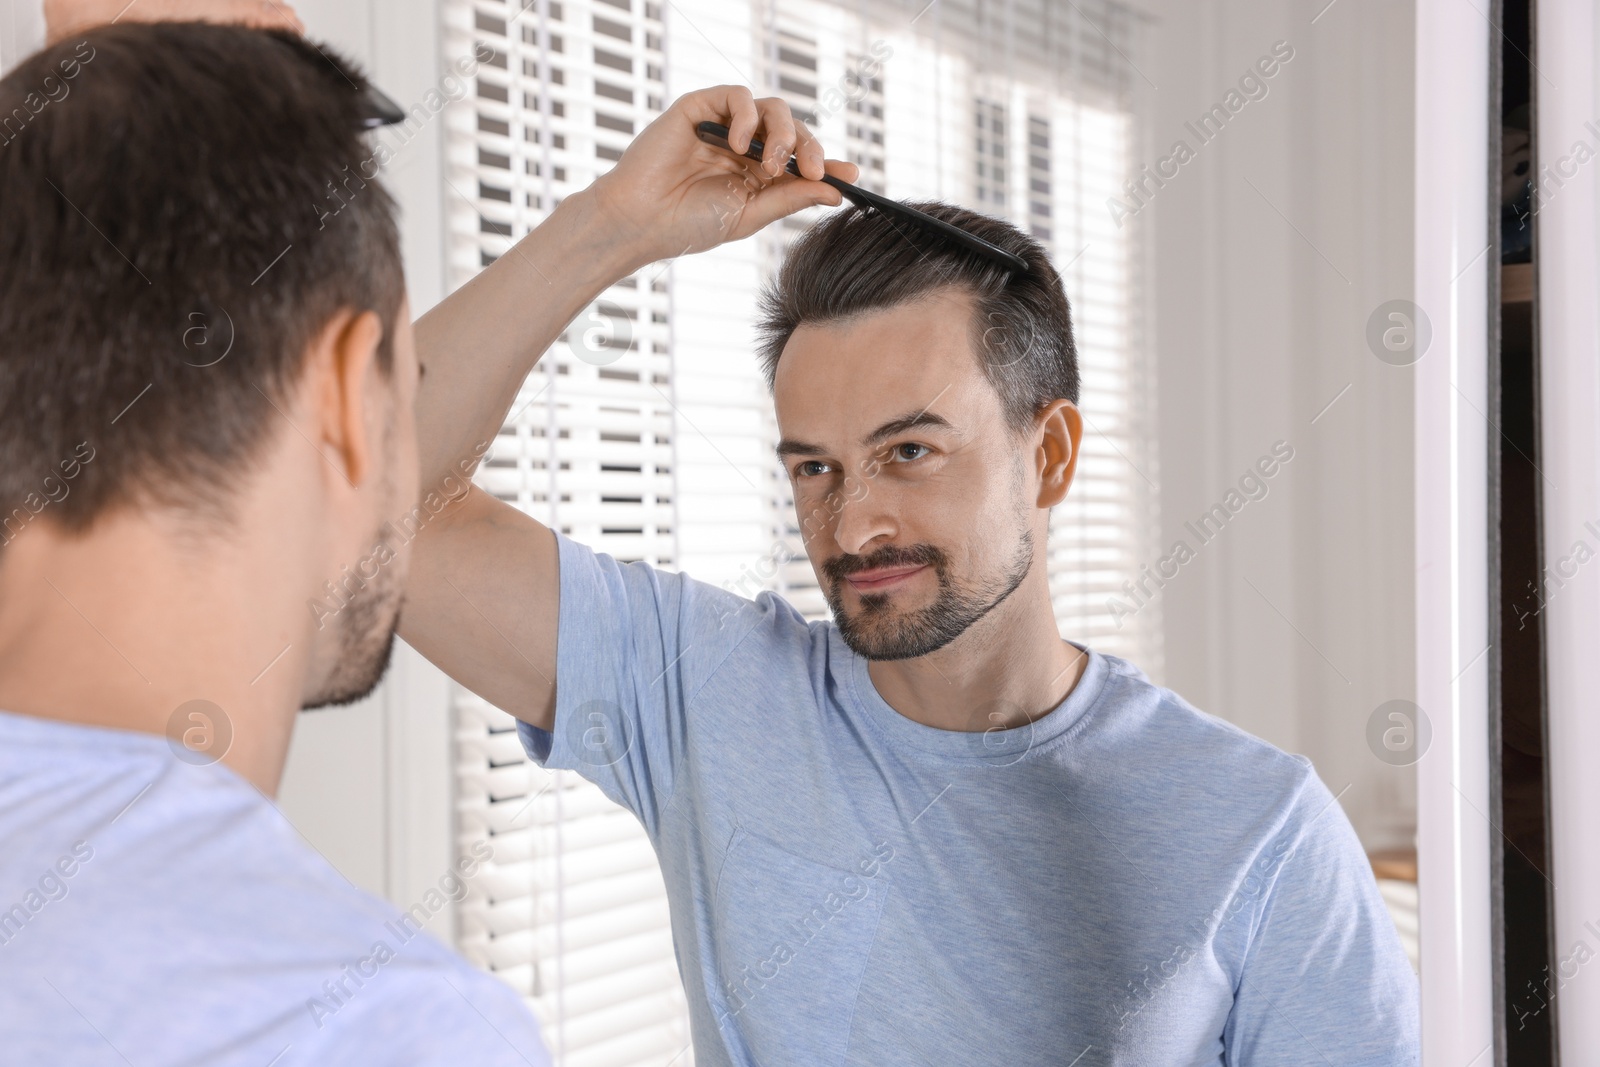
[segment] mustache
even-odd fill
[[[836,584],[848,576],[862,571],[885,567],[934,565],[941,573],[945,568],[947,558],[944,552],[931,544],[920,543],[908,546],[885,545],[866,555],[846,554],[834,557],[822,563],[821,568],[826,577]]]

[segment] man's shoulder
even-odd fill
[[[1228,720],[1199,708],[1176,692],[1151,681],[1137,666],[1122,658],[1106,654],[1107,674],[1093,722],[1080,738],[1084,756],[1116,766],[1142,784],[1152,800],[1189,813],[1196,821],[1229,812],[1230,821],[1253,820],[1262,832],[1285,826],[1299,808],[1327,792],[1308,757],[1286,750]]]
[[[1297,879],[1314,885],[1324,909],[1293,917],[1306,931],[1345,917],[1327,910],[1339,902],[1371,905],[1377,899],[1363,849],[1340,804],[1306,756],[1290,752],[1190,703],[1172,690],[1156,685],[1128,662],[1111,657],[1097,731],[1085,739],[1084,765],[1101,785],[1107,820],[1117,819],[1160,860],[1173,885],[1184,886],[1184,899],[1214,898],[1228,915],[1247,914],[1249,922],[1225,925],[1219,949],[1242,959],[1263,908],[1293,859]]]
[[[266,1063],[287,1044],[304,1050],[334,1025],[387,1048],[387,1030],[405,1029],[406,1018],[484,1012],[500,1022],[518,1020],[516,997],[421,929],[465,884],[453,877],[405,913],[347,881],[297,833],[274,804],[224,765],[193,766],[173,756],[163,737],[7,715],[0,722],[8,746],[0,871],[8,891],[0,900],[0,998],[19,1009],[7,1039],[41,1052],[37,1062],[67,1062],[60,1044],[79,1016],[92,1017],[135,1062],[234,1062],[230,1043],[261,1047]],[[168,1026],[174,1017],[208,1018],[205,1034]],[[106,974],[139,974],[139,982],[106,982]]]
[[[492,1041],[465,1042],[486,1063],[506,1062],[505,1043],[484,1021],[521,1036],[528,1062],[541,1063],[536,1026],[508,988],[484,975],[422,928],[464,887],[460,878],[443,879],[406,913],[349,882],[303,839],[271,801],[225,767],[185,765],[167,750],[163,739],[88,728],[24,725],[17,732],[40,736],[51,758],[6,782],[16,810],[49,810],[48,825],[21,827],[0,819],[0,836],[10,845],[0,865],[17,898],[0,900],[0,943],[8,965],[0,974],[0,996],[18,1006],[15,1026],[7,1024],[6,1045],[54,1054],[71,1047],[77,1011],[95,1019],[134,1062],[204,1062],[268,1061],[291,1045],[281,1064],[320,1061],[302,1058],[313,1048],[362,1044],[361,1062],[452,1063],[460,1045],[441,1046],[438,1056],[412,1054],[430,1046],[426,1031],[484,1027]],[[205,1033],[169,1026],[178,1017],[206,1018]],[[107,975],[139,974],[139,982],[106,981]]]
[[[1258,771],[1277,779],[1299,783],[1313,773],[1309,758],[1289,752],[1217,714],[1203,710],[1172,689],[1157,685],[1136,665],[1115,655],[1105,655],[1108,668],[1102,701],[1109,701],[1119,714],[1109,717],[1110,738],[1120,744],[1134,744],[1153,759],[1172,761],[1195,772],[1222,771],[1229,767]]]

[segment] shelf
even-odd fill
[[[1417,879],[1417,854],[1415,849],[1374,850],[1367,855],[1377,879],[1390,879],[1415,883]]]
[[[1533,299],[1532,263],[1501,264],[1501,304],[1531,304]]]

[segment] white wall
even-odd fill
[[[1152,322],[1158,358],[1163,544],[1196,539],[1183,526],[1217,502],[1280,439],[1295,449],[1264,499],[1247,504],[1164,590],[1166,683],[1197,705],[1286,749],[1309,755],[1370,848],[1409,845],[1415,810],[1415,769],[1389,767],[1368,751],[1367,717],[1390,698],[1413,699],[1412,370],[1380,363],[1363,340],[1368,316],[1381,302],[1412,295],[1413,7],[1388,0],[1226,0],[1154,0],[1149,95],[1152,163],[1183,137],[1197,153],[1134,219],[1151,225]],[[1204,146],[1185,126],[1215,104],[1280,39],[1294,47],[1294,57],[1268,80],[1268,95],[1247,104]]]
[[[0,0],[0,75],[9,70],[24,57],[43,45],[45,29],[42,0]]]

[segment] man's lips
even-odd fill
[[[874,592],[890,588],[907,580],[913,575],[926,569],[928,565],[919,565],[871,569],[854,573],[846,576],[846,580],[859,592]]]

